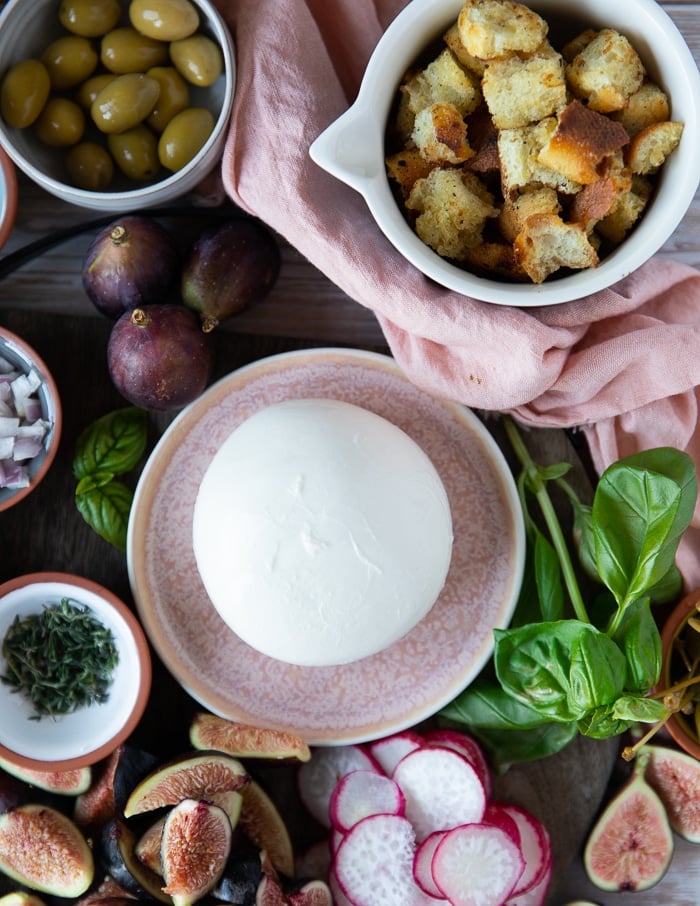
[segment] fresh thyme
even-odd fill
[[[84,706],[108,700],[113,671],[118,662],[118,652],[111,631],[92,615],[89,608],[63,597],[59,604],[46,604],[40,613],[22,617],[16,615],[3,640],[2,652],[6,662],[6,670],[0,680],[30,700],[35,710],[32,719],[69,714]]]

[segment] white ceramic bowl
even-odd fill
[[[200,12],[200,31],[214,39],[222,49],[225,70],[216,83],[208,88],[190,87],[192,105],[206,107],[214,114],[216,121],[213,133],[192,160],[175,174],[162,169],[154,181],[141,184],[128,180],[115,171],[113,187],[102,193],[77,188],[67,182],[64,162],[65,149],[50,148],[41,144],[30,127],[26,129],[9,128],[0,117],[0,144],[20,170],[48,192],[72,204],[101,211],[120,211],[147,207],[172,201],[194,189],[212,170],[220,158],[226,138],[236,81],[235,56],[232,38],[225,23],[210,0],[191,0]],[[65,32],[58,19],[59,4],[54,0],[10,0],[0,14],[0,78],[11,64],[26,58],[38,56],[52,40]],[[128,2],[122,0],[125,11]],[[125,18],[121,24],[129,24]]]
[[[37,392],[41,405],[41,417],[48,423],[49,427],[43,442],[43,447],[39,454],[25,463],[29,478],[29,485],[15,489],[9,488],[0,488],[0,513],[22,500],[36,487],[45,476],[54,460],[58,449],[62,426],[62,406],[57,386],[47,366],[37,352],[22,339],[5,328],[0,327],[0,358],[11,363],[16,370],[24,374],[34,371],[38,376],[41,382]]]
[[[15,170],[11,160],[0,147],[0,250],[4,246],[14,225],[17,205],[17,182]]]
[[[700,178],[700,78],[697,65],[678,29],[656,0],[625,0],[616,4],[606,0],[531,0],[527,4],[549,22],[551,36],[561,29],[567,39],[588,27],[613,27],[626,35],[638,51],[651,78],[658,82],[671,98],[671,118],[686,123],[680,145],[664,165],[655,196],[630,237],[596,267],[538,285],[517,285],[475,276],[441,258],[419,239],[405,220],[393,196],[384,168],[386,122],[402,75],[426,47],[442,35],[455,20],[464,0],[412,0],[392,22],[370,57],[356,101],[314,141],[309,151],[314,162],[362,194],[379,228],[402,255],[419,270],[447,288],[484,301],[520,307],[550,305],[581,298],[615,284],[653,256],[671,235],[691,204]]]
[[[87,579],[68,574],[47,572],[26,575],[0,584],[0,640],[4,638],[14,617],[40,613],[43,605],[58,603],[65,597],[77,605],[87,606],[94,617],[112,632],[120,659],[114,672],[108,700],[103,704],[94,704],[57,718],[30,719],[34,709],[29,701],[6,684],[0,682],[0,756],[17,766],[41,770],[67,770],[93,764],[110,753],[130,735],[143,714],[151,687],[151,660],[146,638],[136,617],[122,601],[104,587]],[[0,673],[5,674],[6,660],[0,652]]]

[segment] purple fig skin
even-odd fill
[[[107,349],[108,369],[115,388],[133,405],[148,410],[166,411],[181,408],[199,396],[208,384],[213,366],[213,348],[208,337],[204,334],[197,316],[184,306],[176,304],[162,304],[139,308],[124,313],[112,328]]]
[[[179,258],[174,239],[166,229],[152,219],[138,216],[125,216],[113,222],[97,234],[88,248],[82,270],[82,279],[85,292],[98,310],[115,321],[125,312],[141,306],[161,303],[179,274]]]
[[[184,264],[181,276],[181,293],[184,304],[200,315],[204,332],[214,329],[219,322],[231,317],[263,299],[273,287],[278,277],[281,265],[281,254],[278,244],[271,232],[257,221],[241,218],[204,231],[194,243]]]

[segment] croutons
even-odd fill
[[[584,228],[577,224],[567,224],[554,214],[535,214],[528,218],[513,244],[516,259],[534,283],[540,284],[550,275],[561,268],[582,269],[596,266],[598,262],[597,251],[591,246]]]
[[[514,53],[532,54],[545,39],[548,31],[548,25],[539,15],[522,4],[508,0],[467,0],[459,13],[457,21],[459,36],[467,52],[480,59],[487,60],[508,56]]]
[[[449,49],[445,49],[421,71],[403,85],[402,90],[407,96],[409,109],[415,114],[424,108],[436,103],[449,103],[463,116],[473,111],[481,101],[481,93],[477,77],[468,73],[460,64]]]
[[[629,98],[641,87],[645,74],[643,65],[637,53],[626,37],[615,30],[607,28],[598,32],[569,63],[566,69],[567,81],[573,92],[579,98],[585,100],[590,109],[603,113],[609,113],[624,108]]]
[[[621,110],[612,114],[612,118],[620,122],[630,137],[633,136],[647,126],[668,120],[670,116],[670,107],[667,95],[659,86],[652,82],[648,81],[643,83],[639,90],[630,97],[626,106]]]
[[[614,245],[619,245],[638,220],[645,208],[651,195],[651,185],[645,177],[635,176],[632,180],[632,185],[630,189],[619,197],[611,213],[596,225],[597,232]]]
[[[542,187],[527,190],[513,198],[507,198],[502,206],[498,219],[498,226],[502,236],[511,243],[522,229],[526,220],[535,213],[547,213],[560,214],[561,208],[558,194],[553,188]]]
[[[654,173],[661,167],[668,156],[679,144],[683,130],[683,123],[667,121],[660,123],[654,123],[644,128],[634,136],[627,151],[626,161],[633,173],[643,175]]]
[[[541,55],[535,54],[524,59],[517,56],[489,62],[482,81],[483,95],[496,127],[500,129],[519,128],[557,113],[566,106],[567,98],[563,61],[558,55]]]
[[[446,45],[452,52],[458,61],[465,69],[479,77],[482,76],[486,66],[486,61],[479,59],[468,53],[460,37],[457,23],[455,22],[444,35],[444,41]]]
[[[567,194],[573,194],[580,190],[580,184],[561,173],[540,162],[540,154],[551,138],[557,126],[556,117],[548,117],[537,123],[517,129],[500,130],[498,143],[501,166],[501,175],[502,189],[504,197],[512,196],[528,185],[548,186]]]
[[[462,163],[475,154],[467,140],[467,126],[459,112],[452,104],[438,103],[422,109],[416,114],[412,138],[421,155],[428,161],[443,162],[453,164]]]
[[[400,189],[404,198],[408,196],[417,180],[426,176],[437,166],[437,162],[426,160],[417,148],[409,148],[389,156],[385,160],[387,173]]]
[[[484,226],[488,218],[497,216],[498,211],[494,206],[492,198],[473,176],[456,169],[435,169],[425,178],[417,181],[406,203],[407,208],[418,212],[415,225],[418,236],[441,256],[459,261],[464,260],[468,249],[481,243]]]
[[[541,163],[563,174],[573,181],[586,185],[600,179],[602,163],[609,155],[623,147],[629,142],[629,136],[620,124],[585,106],[578,101],[572,101],[558,117],[556,128],[540,152],[538,158]]]

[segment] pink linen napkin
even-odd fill
[[[646,447],[670,445],[687,450],[700,463],[699,393],[700,375],[700,272],[658,256],[612,289],[581,300],[550,307],[523,309],[486,304],[438,287],[405,262],[381,234],[360,195],[316,166],[307,154],[311,142],[353,101],[369,56],[385,29],[407,0],[215,0],[234,34],[237,56],[237,87],[230,132],[222,163],[224,190],[239,206],[266,222],[353,299],[375,312],[393,356],[411,380],[429,392],[482,410],[508,411],[528,426],[580,427],[586,436],[595,467],[600,471],[617,458]],[[679,563],[688,587],[700,586],[700,506],[679,554]]]

